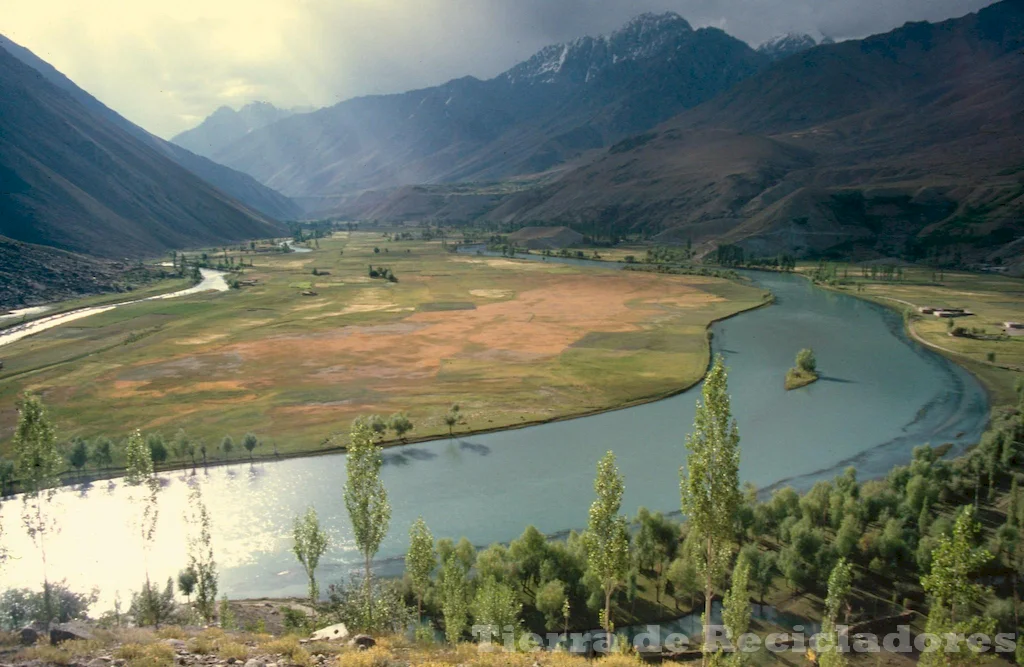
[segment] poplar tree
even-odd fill
[[[58,530],[56,522],[49,514],[49,503],[53,498],[60,483],[59,471],[62,465],[62,458],[57,446],[54,428],[47,416],[45,407],[38,397],[26,393],[20,406],[18,423],[13,440],[17,474],[23,486],[23,524],[28,535],[40,552],[43,575],[44,610],[47,622],[54,618],[55,612],[47,571],[47,558],[45,540],[47,534]]]
[[[391,513],[386,490],[379,474],[383,465],[382,450],[374,442],[372,429],[363,419],[357,419],[353,424],[346,460],[347,480],[344,490],[344,499],[353,528],[356,543],[364,558],[366,584],[368,593],[372,575],[371,563],[388,531]]]
[[[139,508],[139,513],[137,527],[141,540],[145,573],[145,582],[143,592],[139,598],[140,610],[145,616],[152,618],[154,625],[158,624],[161,617],[159,610],[160,604],[160,593],[151,585],[148,568],[148,553],[154,537],[158,514],[157,495],[160,489],[159,480],[154,473],[152,451],[139,430],[135,430],[127,439],[125,451],[126,463],[125,483],[130,489],[130,504]]]
[[[319,590],[315,577],[315,571],[318,566],[320,559],[327,550],[329,543],[328,535],[321,527],[314,508],[310,506],[304,516],[295,518],[293,530],[293,551],[299,561],[305,569],[308,579],[308,592],[311,604],[315,605],[319,598]]]
[[[727,390],[727,374],[722,358],[718,355],[704,383],[702,393],[703,402],[698,400],[693,432],[686,437],[686,446],[689,451],[686,468],[681,468],[681,509],[689,519],[698,570],[704,579],[705,609],[703,621],[704,635],[704,654],[703,665],[707,664],[710,643],[712,602],[715,582],[727,566],[731,553],[736,517],[741,501],[739,485],[739,432],[731,413],[730,400]]]
[[[195,607],[206,623],[212,623],[216,616],[216,598],[218,586],[218,576],[212,545],[211,522],[209,514],[203,499],[199,483],[193,481],[189,494],[189,514],[190,534],[188,542],[189,567],[196,575],[195,591],[196,595]]]
[[[465,631],[468,620],[468,611],[466,571],[461,561],[456,555],[452,553],[445,561],[442,572],[442,612],[444,617],[446,638],[450,644],[457,644]]]
[[[599,462],[594,487],[597,497],[590,507],[588,527],[584,536],[586,547],[588,568],[601,584],[605,600],[604,608],[601,614],[601,624],[606,633],[610,634],[613,630],[611,607],[611,596],[626,578],[630,566],[629,538],[626,519],[619,514],[624,487],[624,481],[616,466],[614,453],[609,450]]]
[[[846,599],[851,589],[852,581],[852,565],[845,559],[840,559],[833,569],[829,578],[821,631],[819,635],[817,646],[818,659],[820,667],[844,667],[847,663],[846,658],[840,647],[837,627],[840,611],[846,603]]]
[[[437,565],[437,556],[432,535],[426,523],[422,517],[418,517],[410,527],[409,538],[409,548],[405,558],[406,571],[410,574],[413,590],[417,599],[417,619],[422,620],[422,604],[429,587],[431,574]]]
[[[750,566],[746,560],[742,559],[734,570],[732,577],[732,586],[723,599],[722,619],[729,639],[733,646],[733,651],[725,662],[732,667],[739,667],[746,664],[748,655],[740,650],[740,638],[748,632],[750,626],[751,612],[748,586],[750,571]]]

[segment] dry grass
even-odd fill
[[[167,667],[175,664],[175,652],[169,645],[161,643],[152,643],[150,644],[126,644],[115,651],[114,657],[127,660],[127,667]]]
[[[87,640],[85,641],[69,641],[56,646],[42,644],[21,650],[17,655],[18,661],[26,661],[39,660],[45,664],[62,665],[69,665],[76,664],[80,659],[94,654],[103,649],[105,645],[102,641]]]
[[[249,649],[244,645],[235,641],[219,641],[216,648],[217,654],[221,659],[228,660],[232,659],[243,662],[249,658]]]

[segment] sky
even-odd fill
[[[643,11],[676,11],[696,27],[715,26],[753,45],[785,32],[803,32],[842,40],[884,32],[912,20],[939,20],[962,15],[990,4],[989,0],[50,0],[10,0],[0,14],[0,33],[34,52],[113,109],[155,134],[168,138],[195,125],[221,105],[237,108],[258,99],[283,107],[325,106],[359,95],[398,92],[435,85],[464,75],[489,78],[524,60],[544,46],[582,36],[608,33]]]

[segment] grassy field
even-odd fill
[[[171,436],[180,428],[205,441],[212,453],[223,437],[255,433],[265,444],[256,454],[312,452],[342,445],[351,419],[360,414],[406,411],[415,424],[412,438],[446,435],[442,415],[457,402],[465,420],[458,431],[500,428],[610,408],[678,391],[701,378],[709,357],[705,328],[712,321],[762,303],[761,290],[714,278],[629,273],[538,262],[448,254],[438,243],[417,241],[390,242],[375,233],[339,233],[311,253],[243,253],[246,280],[257,280],[255,287],[121,307],[30,337],[0,350],[6,365],[0,373],[0,454],[9,449],[19,395],[30,390],[42,395],[58,425],[60,438],[107,436],[117,440],[136,428]],[[369,278],[369,265],[390,267],[399,282]]]
[[[904,279],[900,281],[874,280],[862,277],[860,267],[851,267],[847,270],[839,269],[838,274],[848,283],[834,288],[859,297],[870,299],[905,311],[910,332],[920,341],[945,354],[971,371],[983,382],[990,393],[994,407],[1017,403],[1014,386],[1018,378],[1024,377],[1024,336],[1006,336],[1002,324],[1007,321],[1024,321],[1024,280],[991,274],[943,272],[939,274],[924,268],[904,268]],[[949,335],[947,320],[917,312],[921,306],[965,309],[974,315],[954,319],[955,325],[967,329],[971,337],[954,337]],[[798,269],[805,272],[812,270],[812,266],[802,266]]]

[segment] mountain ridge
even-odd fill
[[[116,125],[139,140],[151,145],[167,157],[230,196],[265,215],[281,220],[293,219],[302,216],[301,208],[285,196],[263,185],[247,174],[227,167],[156,136],[126,119],[81,88],[58,70],[26,48],[0,34],[0,47],[20,61],[38,72],[49,82],[69,94],[94,115]]]
[[[280,223],[244,206],[170,159],[158,147],[85,107],[74,95],[49,81],[45,75],[0,47],[0,114],[4,119],[4,132],[0,134],[0,234],[13,240],[108,258],[136,257],[156,254],[172,248],[218,245],[230,241],[278,235],[286,230]]]
[[[533,57],[486,81],[467,76],[436,86],[399,94],[354,98],[312,113],[293,116],[253,131],[213,154],[216,160],[247,173],[290,196],[307,199],[402,185],[496,179],[545,171],[663,121],[682,110],[697,105],[766,66],[769,59],[715,27],[695,30],[677,14],[648,14],[603,37],[584,37],[540,50]]]

